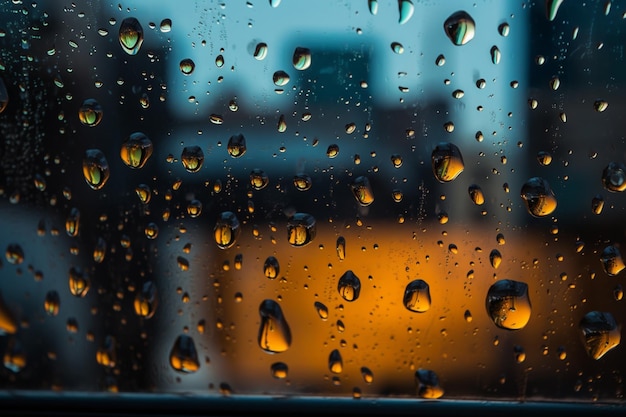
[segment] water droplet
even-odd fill
[[[316,237],[316,223],[315,219],[312,215],[305,213],[296,213],[291,217],[289,219],[287,225],[287,232],[288,242],[293,246],[300,247],[308,244]]]
[[[413,16],[414,12],[414,7],[413,3],[409,0],[398,0],[399,14],[399,24],[403,24],[409,21],[412,16]]]
[[[44,301],[44,309],[46,313],[50,316],[55,316],[58,314],[60,306],[60,299],[59,295],[57,291],[52,290],[47,292]]]
[[[391,156],[391,161],[394,167],[395,168],[399,168],[402,166],[403,160],[401,156],[402,155],[394,154],[392,155]]]
[[[524,362],[526,358],[526,354],[524,349],[522,346],[516,345],[513,350],[514,356],[516,363],[522,363]]]
[[[329,315],[329,313],[328,309],[323,303],[319,302],[314,302],[314,307],[317,312],[319,317],[323,320],[327,320]]]
[[[82,164],[83,173],[85,180],[90,187],[95,190],[99,190],[105,185],[109,178],[110,174],[108,163],[103,153],[97,149],[90,149],[85,152]]]
[[[444,24],[444,29],[446,34],[453,44],[459,46],[464,45],[474,38],[475,32],[475,23],[472,17],[464,11],[457,11],[447,18]]]
[[[559,78],[555,76],[556,77],[552,77],[549,83],[551,89],[555,91],[560,87],[560,80]]]
[[[284,379],[288,377],[288,365],[282,362],[276,362],[271,365],[270,369],[272,377],[276,378],[277,379]]]
[[[594,103],[594,109],[598,112],[603,112],[608,108],[609,104],[607,101],[603,100],[596,100]]]
[[[363,380],[366,384],[370,384],[373,382],[374,378],[373,372],[368,368],[366,367],[361,367],[361,369],[360,369]]]
[[[403,303],[406,308],[411,311],[421,313],[428,311],[431,306],[431,299],[429,285],[424,280],[416,279],[407,284],[404,293]]]
[[[0,76],[0,113],[4,112],[8,105],[9,99],[9,97],[4,80]]]
[[[71,267],[69,273],[69,279],[68,281],[71,294],[77,297],[85,297],[88,292],[90,288],[90,283],[88,278],[81,268],[75,267]]]
[[[130,55],[136,55],[141,47],[144,39],[143,30],[142,26],[136,18],[130,17],[123,20],[121,23],[119,31],[119,42],[123,50]]]
[[[269,183],[269,178],[266,173],[262,170],[257,168],[252,170],[249,177],[252,188],[256,190],[260,190],[266,187]]]
[[[464,315],[464,317],[465,321],[469,323],[473,321],[473,317],[470,310],[465,310]]]
[[[169,360],[171,367],[175,370],[182,373],[194,373],[200,368],[200,364],[194,340],[191,336],[185,334],[181,334],[176,339],[170,351]]]
[[[498,47],[494,45],[490,50],[491,59],[493,64],[499,64],[499,63],[501,59],[501,53]]]
[[[394,53],[398,54],[402,54],[404,53],[404,49],[403,45],[397,42],[392,42],[391,44],[391,48]]]
[[[167,33],[171,31],[172,27],[172,20],[168,18],[164,19],[160,22],[160,31],[163,33]]]
[[[620,329],[611,313],[607,312],[591,311],[582,318],[579,324],[580,333],[585,350],[590,357],[597,360],[599,359],[612,349],[619,345],[621,337],[620,333]]]
[[[346,241],[344,237],[340,235],[337,239],[336,244],[336,249],[339,260],[344,260],[346,255]]]
[[[229,211],[226,211],[221,213],[214,227],[214,239],[219,248],[224,249],[228,249],[234,245],[240,232],[240,225],[239,221],[234,213]]]
[[[26,352],[22,345],[18,340],[14,338],[10,338],[6,346],[5,351],[3,357],[3,363],[5,367],[14,373],[17,373],[24,369],[27,363]]]
[[[563,2],[565,0],[546,0],[545,4],[546,6],[546,15],[549,21],[554,21],[554,18],[555,19],[560,6]]]
[[[136,194],[142,204],[147,204],[150,202],[152,195],[151,190],[149,186],[145,184],[139,184],[135,189]]]
[[[310,176],[306,174],[302,173],[294,176],[293,181],[293,183],[297,190],[301,191],[305,191],[309,190],[312,186],[312,180]]]
[[[619,274],[626,266],[624,263],[619,250],[616,245],[609,245],[603,249],[600,260],[603,266],[605,272],[610,276],[615,276]]]
[[[368,0],[368,8],[370,12],[372,15],[376,15],[378,12],[378,0]]]
[[[93,252],[93,256],[94,262],[98,263],[102,263],[106,255],[107,244],[105,240],[101,237],[98,237],[96,244],[95,244]]]
[[[498,31],[501,36],[506,37],[509,35],[510,31],[510,27],[508,23],[504,22],[498,26]]]
[[[350,270],[347,270],[340,278],[338,282],[338,291],[341,296],[347,301],[351,302],[357,300],[359,296],[361,287],[360,279]]]
[[[224,121],[222,116],[218,114],[211,114],[209,118],[209,120],[212,124],[219,125],[223,124]]]
[[[153,222],[149,222],[146,226],[144,230],[144,233],[147,238],[152,240],[157,238],[159,231],[158,225],[157,224]]]
[[[267,56],[268,48],[267,44],[262,42],[256,45],[253,55],[255,59],[259,60],[263,60]]]
[[[272,8],[277,8],[280,4],[282,0],[269,0],[269,3]]]
[[[263,350],[269,353],[278,353],[286,351],[290,347],[292,340],[291,331],[280,306],[275,300],[267,299],[260,304],[259,311],[261,322],[258,335],[258,344]]]
[[[215,62],[216,66],[219,68],[223,67],[224,63],[225,63],[223,55],[222,56],[221,54],[216,57]]]
[[[367,206],[374,202],[374,195],[368,178],[364,176],[357,176],[350,185],[352,193],[357,201],[361,206]]]
[[[331,373],[337,374],[341,373],[343,370],[343,362],[342,357],[338,349],[334,349],[329,355],[328,364],[329,369]]]
[[[610,162],[604,169],[602,173],[602,183],[605,189],[610,192],[621,192],[626,190],[626,166],[622,163]]]
[[[180,71],[185,75],[188,75],[192,74],[195,68],[195,64],[193,60],[188,58],[184,58],[186,59],[181,60],[179,64]]]
[[[199,171],[202,167],[204,160],[204,154],[202,150],[199,146],[187,146],[182,150],[181,157],[181,161],[185,169],[189,172],[194,173]]]
[[[82,104],[78,112],[79,119],[82,124],[86,126],[93,127],[97,126],[101,121],[103,117],[103,110],[100,104],[94,99],[86,99]]]
[[[531,306],[528,294],[528,288],[527,283],[506,279],[495,283],[489,288],[486,299],[486,306],[488,314],[496,326],[504,329],[515,330],[525,327],[529,320],[531,315]]]
[[[17,332],[18,327],[18,323],[12,312],[9,309],[0,292],[0,335],[13,334]]]
[[[282,133],[283,133],[286,131],[287,127],[286,120],[284,116],[284,115],[281,114],[277,125],[277,130]]]
[[[96,354],[96,359],[98,364],[105,367],[114,368],[116,365],[116,348],[115,350],[116,341],[113,336],[107,335],[104,340],[101,346],[97,349]]]
[[[120,156],[123,162],[129,167],[135,169],[139,169],[143,167],[152,154],[153,150],[153,145],[150,139],[144,134],[140,132],[134,132],[122,144],[120,152]]]
[[[431,155],[432,169],[435,176],[439,182],[448,182],[454,180],[464,169],[464,162],[460,151],[458,147],[451,143],[446,143],[442,142],[435,147]]]
[[[5,252],[5,256],[8,262],[12,264],[17,265],[21,264],[24,260],[24,252],[22,248],[19,244],[9,244]]]
[[[613,290],[613,295],[615,300],[617,301],[621,301],[623,298],[624,293],[623,288],[620,284],[617,284]],[[1,329],[1,325],[0,327]]]
[[[521,192],[521,196],[525,203],[528,212],[535,217],[542,217],[551,214],[557,208],[557,201],[555,196],[548,183],[545,179],[538,177],[533,177],[526,182],[522,187]]]
[[[417,392],[419,396],[426,399],[435,399],[439,398],[444,395],[444,390],[440,385],[438,377],[434,371],[425,369],[420,369],[415,372],[416,383],[418,384]]]
[[[289,75],[284,71],[280,70],[276,71],[273,75],[273,81],[276,86],[284,86],[289,83],[290,79]]]
[[[143,285],[140,291],[138,291],[134,299],[134,310],[137,315],[146,319],[149,319],[154,316],[158,305],[158,294],[156,285],[151,281],[146,281]]]
[[[311,64],[311,52],[308,48],[300,47],[296,47],[293,55],[292,62],[295,69],[300,70],[305,70],[309,68]]]
[[[245,137],[241,133],[236,135],[232,135],[229,139],[227,146],[227,150],[230,156],[234,158],[238,158],[244,155],[247,149]]]
[[[498,269],[502,261],[502,256],[500,252],[496,249],[493,249],[490,253],[489,258],[491,266],[495,269]]]
[[[539,151],[537,154],[537,159],[540,164],[544,166],[548,166],[552,161],[552,156],[549,152],[543,151]]]
[[[601,215],[604,205],[604,201],[603,197],[599,194],[592,198],[591,206],[592,208],[592,212],[597,215]]]
[[[272,279],[276,279],[279,274],[280,269],[278,260],[274,256],[270,256],[265,260],[263,268],[264,274],[267,278]]]
[[[484,204],[485,200],[484,195],[482,190],[479,185],[473,184],[468,187],[468,191],[470,198],[474,204],[479,205],[480,205]]]
[[[70,211],[65,223],[65,227],[67,235],[71,237],[75,237],[78,236],[80,224],[80,213],[78,209],[74,207]]]
[[[456,99],[461,99],[463,96],[464,98],[464,91],[459,89],[452,91],[452,97]]]

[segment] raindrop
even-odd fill
[[[93,254],[93,256],[94,262],[98,263],[102,263],[106,255],[106,253],[107,245],[106,240],[101,237],[98,237],[98,239],[94,247]]]
[[[110,174],[108,163],[103,153],[97,149],[90,149],[85,152],[82,164],[82,169],[85,180],[90,187],[95,190],[99,190],[105,185],[109,178]]]
[[[71,294],[77,297],[85,297],[88,292],[90,288],[90,283],[88,278],[85,274],[82,269],[75,267],[71,267],[69,273],[69,279],[68,281]]]
[[[364,176],[357,176],[350,185],[353,194],[358,203],[362,206],[369,206],[374,200],[374,195],[368,178]]]
[[[624,263],[619,250],[616,245],[609,245],[603,249],[600,260],[603,266],[605,272],[610,276],[615,276],[619,274],[626,266]]]
[[[104,340],[102,344],[96,352],[96,359],[98,364],[105,367],[113,368],[116,366],[116,362],[117,357],[115,348],[116,342],[114,336],[107,335]]]
[[[565,0],[547,0],[545,1],[546,9],[546,15],[549,21],[554,21],[554,18],[555,19],[560,6],[563,2]]]
[[[278,259],[273,256],[269,256],[265,261],[263,267],[263,271],[265,276],[270,279],[276,279],[279,274],[280,269]]]
[[[338,282],[338,292],[346,301],[350,302],[355,301],[359,297],[361,285],[360,280],[351,270],[347,270],[340,278]]]
[[[191,336],[185,334],[181,334],[176,339],[170,351],[169,358],[170,364],[174,370],[183,373],[192,373],[198,371],[200,364],[194,340]]]
[[[435,62],[437,66],[442,66],[445,64],[446,60],[444,55],[443,54],[439,54]]]
[[[14,373],[18,373],[26,366],[27,362],[26,353],[21,343],[15,338],[11,338],[7,344],[5,350],[3,357],[3,363],[5,367]]]
[[[287,127],[286,121],[284,115],[281,114],[277,125],[277,130],[282,133],[283,133],[286,131]]]
[[[256,190],[260,190],[266,187],[269,183],[269,178],[263,170],[257,168],[252,170],[249,177],[252,188]]]
[[[214,239],[219,248],[224,249],[228,249],[234,245],[240,232],[240,225],[239,221],[234,213],[229,211],[222,212],[216,223],[214,229]]]
[[[269,0],[269,3],[272,8],[277,8],[280,4],[282,0]]]
[[[187,146],[182,150],[181,157],[181,161],[185,169],[189,172],[193,173],[198,172],[201,168],[203,164],[204,160],[204,154],[202,150],[199,146]]]
[[[323,303],[315,301],[317,302],[314,303],[314,307],[319,317],[323,320],[327,320],[329,315],[329,313],[328,309]]]
[[[280,70],[273,73],[273,81],[276,86],[284,86],[289,83],[290,79],[289,75],[284,71]]]
[[[158,295],[156,285],[151,281],[146,281],[143,285],[140,291],[138,291],[134,299],[134,310],[137,315],[146,319],[149,319],[154,316],[158,305]]]
[[[223,67],[224,63],[224,58],[221,54],[216,57],[215,62],[216,66],[219,68]]]
[[[70,211],[65,223],[65,227],[67,235],[71,237],[75,237],[78,236],[80,225],[80,213],[78,209],[74,207]]]
[[[603,112],[607,109],[609,105],[607,101],[603,100],[596,100],[594,103],[594,109],[598,112]]]
[[[373,382],[374,378],[373,372],[367,367],[361,367],[361,369],[360,369],[363,380],[366,384],[370,384]]]
[[[59,310],[60,306],[60,299],[59,295],[57,291],[52,290],[47,292],[44,301],[44,309],[46,313],[50,316],[54,316],[58,315]]]
[[[304,246],[310,243],[316,236],[316,223],[315,219],[312,215],[305,213],[296,213],[291,217],[289,219],[287,225],[287,235],[289,244],[296,247]]]
[[[312,180],[310,176],[306,174],[302,173],[294,176],[293,181],[293,183],[296,189],[300,191],[305,191],[309,190],[312,186]]]
[[[139,169],[143,167],[152,154],[153,150],[153,145],[150,139],[144,134],[140,132],[134,132],[123,143],[120,150],[120,156],[123,162],[129,167],[135,169]]]
[[[157,238],[159,230],[159,229],[157,224],[153,222],[149,222],[146,226],[144,230],[144,233],[147,238],[152,240]]]
[[[472,17],[464,11],[457,11],[447,18],[444,24],[444,29],[446,34],[453,44],[459,46],[464,45],[474,38],[475,32],[475,23]]]
[[[431,156],[432,168],[434,174],[438,181],[443,183],[454,180],[464,169],[464,162],[460,151],[458,147],[451,143],[447,143],[441,142],[434,149]]]
[[[171,31],[172,27],[172,23],[171,19],[167,18],[165,19],[163,19],[160,23],[160,31],[163,33],[167,33]]]
[[[24,260],[24,252],[22,248],[19,244],[9,244],[5,252],[5,256],[8,262],[12,264],[17,265],[21,264]]]
[[[501,36],[506,37],[509,35],[510,31],[510,27],[508,23],[504,22],[505,23],[501,23],[498,27],[498,31]]]
[[[122,48],[128,55],[136,55],[141,47],[144,38],[143,33],[143,29],[137,18],[130,17],[123,20],[121,23],[119,31],[119,41]]]
[[[7,92],[6,86],[3,79],[0,76],[0,113],[4,112],[8,105],[9,99],[8,90]]]
[[[305,70],[309,68],[311,64],[311,52],[308,48],[300,47],[296,47],[293,56],[292,61],[293,65],[296,70]]]
[[[9,309],[0,292],[0,335],[13,334],[17,332],[18,327],[18,323],[16,319],[12,313]]]
[[[626,167],[623,163],[611,162],[603,169],[602,175],[602,183],[605,189],[610,192],[623,192],[626,188]]]
[[[336,244],[336,250],[339,260],[344,260],[346,255],[346,241],[344,237],[340,235],[337,239]]]
[[[502,256],[500,252],[496,249],[493,249],[490,253],[489,258],[491,266],[495,269],[498,269],[502,261]]]
[[[452,97],[456,99],[461,99],[463,96],[464,98],[464,91],[459,89],[452,91]]]
[[[392,155],[391,156],[391,161],[394,167],[395,168],[399,168],[402,166],[403,160],[401,156],[402,155],[394,154]]]
[[[490,51],[491,59],[493,64],[499,64],[499,63],[501,59],[501,53],[498,47],[494,45],[491,49]]]
[[[255,59],[259,60],[263,60],[267,56],[268,48],[267,44],[262,42],[256,45],[253,55]]]
[[[470,198],[474,204],[479,205],[480,205],[484,204],[485,200],[484,195],[482,190],[479,185],[473,184],[468,187],[468,191]]]
[[[192,74],[195,68],[195,64],[193,60],[188,58],[184,58],[186,59],[181,60],[179,64],[180,71],[185,75],[188,75]]]
[[[521,196],[525,203],[528,212],[535,217],[542,217],[551,214],[557,208],[557,201],[555,196],[548,183],[545,179],[538,177],[533,177],[526,182],[522,187],[521,192]]]
[[[149,186],[145,184],[139,184],[135,189],[136,194],[142,204],[147,204],[150,202],[152,195],[151,190]]]
[[[378,12],[378,0],[368,0],[368,6],[369,10],[372,15],[376,15]]]
[[[261,321],[258,336],[258,344],[263,350],[269,353],[278,353],[286,351],[290,347],[292,340],[291,331],[280,306],[275,300],[267,299],[260,304],[259,311]]]
[[[282,362],[276,362],[271,365],[270,369],[272,377],[276,378],[277,379],[283,379],[287,378],[288,374],[288,365]]]
[[[549,83],[551,89],[555,91],[560,87],[560,79],[556,76],[552,78],[551,79]]]
[[[529,320],[531,315],[531,306],[528,294],[528,288],[527,283],[506,279],[495,283],[489,288],[486,299],[486,308],[489,315],[495,325],[501,328],[511,330],[516,330],[525,327]]]
[[[339,153],[339,146],[335,144],[331,144],[327,149],[326,153],[327,157],[332,159],[333,158],[337,157]]]
[[[431,299],[429,285],[424,280],[416,279],[407,284],[404,293],[403,303],[406,308],[411,311],[421,313],[428,311],[431,306]]]
[[[548,166],[552,161],[552,156],[549,152],[543,151],[539,151],[537,154],[537,160],[540,164],[544,166]]]
[[[413,16],[414,12],[414,7],[413,3],[409,0],[398,0],[399,14],[399,21],[398,19],[399,24],[403,24],[409,21],[412,16]]]
[[[101,121],[103,117],[103,110],[100,104],[94,99],[86,99],[82,104],[78,112],[79,119],[82,124],[86,126],[93,127],[97,126]]]
[[[591,311],[582,318],[579,324],[579,328],[583,345],[588,355],[595,360],[599,359],[612,349],[619,345],[621,337],[620,333],[620,329],[611,313],[596,311]]]
[[[343,370],[343,361],[340,353],[338,349],[334,349],[329,355],[328,364],[329,369],[331,373],[337,374],[341,373]]]
[[[418,369],[415,373],[416,382],[418,386],[417,390],[420,397],[427,399],[435,399],[439,398],[444,395],[444,389],[440,386],[438,377],[434,371],[425,369]]]
[[[247,149],[245,137],[241,133],[236,135],[232,135],[229,139],[227,146],[227,150],[230,156],[234,158],[238,158],[244,155]]]
[[[403,45],[397,42],[392,42],[391,44],[391,48],[393,52],[397,54],[401,54],[404,53],[404,49]]]
[[[591,206],[592,208],[592,212],[597,215],[601,215],[604,205],[604,201],[603,197],[599,194],[598,194],[592,198]]]

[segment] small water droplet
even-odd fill
[[[394,53],[398,54],[402,54],[404,53],[404,49],[403,45],[397,42],[392,42],[391,44],[391,48]]]
[[[107,245],[106,240],[101,237],[98,237],[97,241],[94,247],[93,254],[93,256],[94,262],[98,263],[102,263],[104,260],[106,255]]]
[[[357,201],[361,206],[367,206],[374,202],[374,196],[373,191],[368,178],[364,176],[357,176],[350,185],[352,193]]]
[[[244,155],[247,149],[245,137],[241,134],[235,134],[237,135],[232,135],[229,139],[227,146],[227,150],[230,156],[234,158],[238,158]]]
[[[204,160],[204,154],[202,150],[199,146],[188,146],[183,148],[181,155],[181,162],[187,171],[193,173],[198,172],[202,167]]]
[[[282,0],[269,0],[269,3],[272,8],[277,8],[280,4]]]
[[[548,183],[545,179],[538,177],[533,177],[526,182],[522,187],[521,192],[521,196],[525,203],[528,212],[535,217],[543,217],[553,213],[557,206],[557,201],[555,196]]]
[[[268,51],[268,47],[266,43],[260,42],[255,47],[255,49],[253,55],[255,59],[260,60],[264,60],[267,55]]]
[[[293,181],[293,183],[296,189],[300,191],[305,191],[309,190],[312,186],[312,180],[310,176],[306,174],[302,173],[294,176]]]
[[[368,0],[368,8],[370,12],[372,15],[376,15],[378,12],[378,0]]]
[[[315,301],[317,302],[314,303],[314,307],[319,316],[322,320],[326,320],[328,319],[329,313],[328,308],[323,303]]]
[[[78,236],[80,228],[80,211],[74,207],[70,211],[65,223],[65,227],[67,235],[71,237],[75,237]]]
[[[186,59],[181,60],[179,64],[180,71],[185,75],[188,75],[192,74],[195,68],[195,64],[193,60],[188,58],[184,58]]]
[[[361,367],[361,369],[360,369],[363,380],[366,384],[371,384],[374,380],[374,376],[372,371],[367,367]]]
[[[224,63],[225,63],[223,55],[222,56],[221,54],[216,57],[215,62],[216,66],[219,68],[223,67]]]
[[[600,260],[603,266],[605,272],[610,276],[615,276],[619,274],[626,266],[624,263],[619,250],[616,245],[609,245],[603,249]]]
[[[9,97],[4,80],[0,76],[0,113],[4,112],[8,105],[9,99]]]
[[[403,300],[404,306],[411,311],[421,313],[428,311],[431,306],[431,298],[429,286],[424,280],[416,279],[407,284],[405,288]]]
[[[340,278],[338,282],[338,291],[341,296],[347,301],[351,302],[357,300],[360,294],[361,285],[360,280],[351,270],[347,270]]]
[[[464,45],[474,38],[475,32],[475,23],[472,17],[464,11],[457,11],[448,17],[444,23],[444,29],[446,34],[453,44],[459,46]]]
[[[105,367],[114,368],[117,362],[116,349],[115,350],[116,341],[113,336],[107,335],[104,340],[101,346],[97,349],[96,354],[96,359],[98,364]]]
[[[222,212],[214,227],[214,239],[219,248],[224,249],[228,249],[234,245],[240,233],[240,225],[239,221],[234,213],[229,211]]]
[[[338,349],[334,349],[329,355],[328,364],[329,369],[331,373],[338,374],[342,372],[343,370],[343,362],[341,354]]]
[[[599,194],[592,198],[591,206],[592,208],[592,212],[597,215],[601,215],[604,205],[604,201],[603,197]]]
[[[426,399],[435,399],[439,398],[444,395],[444,390],[440,385],[438,376],[434,371],[425,369],[418,369],[415,373],[416,382],[418,386],[417,391],[419,396]]]
[[[399,14],[399,21],[398,19],[399,24],[404,24],[410,20],[414,13],[414,7],[413,3],[409,0],[398,0]]]
[[[604,169],[602,173],[602,183],[605,189],[610,192],[623,192],[626,188],[626,166],[622,163],[610,162]]]
[[[498,31],[501,36],[506,37],[509,35],[510,31],[510,27],[508,23],[504,22],[498,26]]]
[[[287,225],[287,235],[290,245],[298,247],[305,246],[311,242],[316,236],[316,223],[315,219],[312,215],[305,213],[296,213],[291,217],[289,219]]]
[[[332,159],[333,158],[337,157],[339,153],[339,146],[336,144],[331,144],[327,149],[326,153],[327,157]]]
[[[296,70],[305,70],[309,68],[311,64],[311,52],[308,48],[300,47],[296,47],[293,56],[292,61],[293,65]]]
[[[531,315],[531,306],[528,294],[528,285],[522,282],[506,279],[495,283],[489,288],[486,299],[486,306],[488,314],[496,326],[504,329],[515,330],[525,327],[529,320]]]
[[[181,334],[176,339],[170,351],[169,360],[171,367],[175,370],[182,373],[194,373],[200,368],[200,364],[194,340],[191,336],[185,334]]]
[[[159,231],[158,225],[157,224],[153,222],[149,222],[146,226],[144,230],[144,233],[147,238],[152,240],[157,238]]]
[[[119,42],[123,50],[130,55],[136,55],[141,48],[144,38],[143,29],[137,18],[130,17],[123,20],[120,26],[119,33]]]
[[[258,336],[258,344],[263,350],[269,353],[278,353],[286,351],[290,347],[292,340],[291,332],[288,324],[280,306],[275,300],[267,299],[260,304],[259,311],[261,321]]]
[[[270,369],[272,377],[276,378],[277,379],[284,379],[288,377],[288,365],[282,362],[276,362],[271,365]]]
[[[598,112],[603,112],[608,108],[609,104],[607,101],[603,100],[596,100],[594,103],[594,109]]]
[[[560,87],[560,81],[559,77],[555,77],[557,76],[554,77],[553,76],[549,82],[550,88],[555,91]]]
[[[26,352],[22,345],[18,340],[14,338],[10,338],[6,346],[3,357],[3,362],[4,366],[12,372],[17,373],[26,367],[27,361]]]
[[[537,154],[537,159],[540,164],[544,166],[549,166],[552,161],[552,156],[549,152],[545,151],[539,151]]]
[[[340,235],[337,239],[336,244],[336,250],[339,260],[344,260],[346,255],[346,241],[344,237]]]
[[[100,104],[94,99],[87,99],[83,101],[83,102],[78,112],[79,119],[82,124],[89,127],[94,127],[98,125],[101,121],[103,117],[103,110]]]
[[[502,256],[500,252],[496,249],[493,249],[490,253],[489,258],[491,266],[495,269],[498,269],[502,261]]]
[[[493,64],[499,64],[499,63],[501,59],[501,53],[498,47],[494,45],[490,50],[491,59]]]
[[[143,285],[140,291],[137,292],[134,299],[134,310],[137,315],[146,319],[149,319],[154,316],[158,305],[158,294],[156,286],[153,281],[146,281]]]
[[[482,190],[479,185],[473,184],[468,187],[468,192],[471,200],[474,204],[479,205],[483,205],[485,201],[484,195]]]
[[[75,267],[71,267],[69,273],[69,278],[68,283],[71,294],[77,297],[85,297],[90,289],[90,283],[89,279],[86,275],[81,268]]]
[[[136,194],[142,204],[147,204],[151,201],[152,194],[151,190],[149,186],[145,184],[139,184],[135,189]]]
[[[19,244],[9,244],[5,252],[5,256],[8,262],[12,264],[17,265],[21,264],[24,260],[24,252],[22,248]]]
[[[251,171],[249,178],[250,178],[250,184],[254,190],[260,190],[266,187],[269,183],[269,178],[265,172],[260,169],[256,168]]]
[[[143,167],[153,153],[153,145],[150,139],[144,134],[140,132],[135,132],[130,135],[123,143],[120,150],[120,156],[123,162],[129,167],[135,169],[139,169]]]
[[[270,256],[265,260],[263,268],[264,274],[267,278],[272,279],[276,279],[279,274],[280,269],[278,260],[274,256]]]
[[[273,81],[276,86],[284,86],[289,83],[290,79],[289,75],[284,71],[280,70],[276,71],[273,75]]]
[[[97,149],[90,149],[85,152],[82,164],[82,169],[85,180],[90,187],[95,190],[99,190],[105,185],[109,178],[110,172],[108,163],[103,153]]]
[[[549,21],[554,21],[555,18],[560,7],[564,0],[547,0],[545,1],[546,9],[546,15]]]
[[[437,66],[442,66],[445,64],[446,60],[444,55],[443,54],[439,54],[435,62]]]
[[[599,359],[612,349],[619,345],[621,337],[620,333],[620,329],[611,313],[607,312],[591,311],[582,318],[579,324],[579,328],[583,345],[588,355],[595,360]]]
[[[464,162],[460,151],[458,147],[451,143],[445,143],[441,142],[435,147],[431,155],[432,169],[435,176],[439,182],[448,182],[454,180],[464,169]]]
[[[172,27],[172,20],[168,18],[161,20],[159,28],[162,33],[167,33],[171,31]]]

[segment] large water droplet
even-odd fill
[[[238,158],[244,155],[247,149],[245,137],[241,134],[235,134],[237,135],[232,135],[229,139],[227,146],[227,150],[230,156],[234,158]]]
[[[181,155],[181,161],[185,169],[189,172],[193,173],[198,172],[201,168],[203,164],[204,160],[204,154],[202,150],[199,146],[188,146],[183,148]]]
[[[167,33],[171,31],[172,27],[172,20],[168,18],[161,20],[159,28],[162,33]]]
[[[136,295],[134,301],[134,310],[137,315],[146,319],[149,319],[154,316],[158,305],[158,294],[156,285],[151,281],[146,281]]]
[[[411,311],[421,313],[428,311],[431,305],[431,299],[429,285],[424,280],[418,279],[410,282],[406,287],[404,292],[403,303],[406,308]]]
[[[475,23],[472,17],[464,11],[457,11],[448,17],[444,23],[444,30],[449,39],[454,43],[452,44],[459,46],[467,43],[474,38],[475,32]]]
[[[69,277],[68,281],[69,287],[71,294],[77,297],[85,297],[88,292],[90,288],[90,284],[89,279],[86,275],[81,268],[75,267],[71,267],[69,273]]]
[[[181,60],[179,64],[180,71],[185,75],[188,75],[192,74],[195,68],[195,64],[193,60],[189,58],[184,58],[186,59]]]
[[[528,294],[528,288],[527,283],[506,279],[495,283],[489,288],[486,299],[486,306],[489,316],[496,325],[501,328],[511,330],[516,330],[525,327],[529,320],[531,315],[531,306]]]
[[[437,145],[434,149],[431,156],[432,169],[434,174],[438,181],[442,182],[448,182],[454,180],[464,169],[464,162],[459,148],[455,144],[442,142]]]
[[[378,12],[378,0],[368,0],[368,8],[370,12],[372,15],[376,15]]]
[[[120,151],[120,156],[123,162],[129,167],[134,169],[138,169],[142,168],[153,153],[153,145],[150,139],[146,135],[141,132],[134,132],[123,142]]]
[[[354,179],[350,185],[352,192],[358,203],[362,206],[367,206],[371,204],[374,200],[374,196],[373,191],[368,178],[364,176],[359,176]]]
[[[261,169],[256,168],[251,171],[250,176],[250,184],[254,190],[260,190],[266,187],[269,183],[269,178],[267,174]]]
[[[258,335],[258,344],[263,350],[269,353],[278,353],[286,351],[290,347],[292,339],[291,332],[288,324],[278,303],[270,299],[266,299],[260,304],[259,311],[261,322]]]
[[[399,21],[398,19],[399,24],[403,24],[409,21],[412,16],[413,16],[414,12],[414,7],[413,3],[409,0],[398,0],[399,16]]]
[[[435,399],[439,398],[444,394],[444,390],[440,385],[438,376],[434,371],[425,369],[418,369],[415,373],[416,382],[418,386],[417,388],[418,394],[420,397],[428,399]]]
[[[481,205],[484,204],[485,200],[484,195],[482,190],[479,185],[473,184],[468,187],[468,192],[471,199],[473,203],[477,205]]]
[[[293,179],[293,183],[296,189],[300,191],[305,191],[309,190],[312,186],[312,180],[310,176],[306,174],[302,173],[295,175]]]
[[[97,126],[101,121],[103,117],[103,110],[100,104],[94,99],[86,99],[82,104],[78,112],[79,119],[82,124],[86,126],[93,127]]]
[[[110,172],[108,163],[103,153],[97,149],[90,149],[85,152],[82,164],[82,169],[85,180],[90,187],[95,190],[99,190],[105,185],[109,178]]]
[[[284,86],[289,83],[290,79],[289,75],[284,71],[280,70],[276,71],[273,75],[273,81],[276,86],[280,86],[280,87]]]
[[[607,191],[614,192],[623,192],[626,188],[626,167],[623,163],[611,162],[603,169],[602,175],[602,183],[604,187]]]
[[[547,0],[545,1],[546,9],[546,15],[549,21],[554,21],[554,18],[555,19],[560,6],[563,2],[565,0]]]
[[[255,59],[259,60],[263,60],[267,56],[268,48],[267,44],[262,42],[256,45],[255,48],[253,55]]]
[[[351,302],[357,300],[360,294],[361,285],[360,280],[351,270],[347,270],[340,278],[338,282],[338,291],[341,296],[347,301]]]
[[[194,340],[191,336],[185,334],[181,334],[176,339],[170,351],[169,360],[171,367],[175,370],[182,373],[192,373],[198,371],[200,364]]]
[[[329,369],[331,373],[337,374],[341,373],[343,370],[343,362],[341,354],[338,349],[334,349],[329,355],[328,364]]]
[[[294,52],[292,60],[293,65],[295,69],[300,70],[305,70],[309,68],[311,64],[311,51],[307,48],[301,47],[297,47]]]
[[[613,348],[619,345],[621,337],[620,333],[620,329],[611,313],[596,311],[592,311],[584,315],[579,324],[579,328],[581,333],[582,342],[587,353],[593,359],[598,360]]]
[[[282,362],[276,362],[272,364],[270,368],[271,374],[274,378],[279,379],[284,379],[288,377],[288,365]]]
[[[291,217],[289,219],[287,225],[287,232],[288,242],[293,246],[300,247],[308,244],[316,237],[316,223],[315,219],[312,215],[305,213],[296,213]]]
[[[228,249],[234,245],[240,232],[240,225],[239,221],[234,213],[229,211],[221,213],[214,227],[214,239],[220,249]]]
[[[532,177],[522,187],[521,192],[521,196],[524,201],[528,212],[535,217],[542,217],[551,214],[557,208],[557,201],[555,196],[548,183],[545,179],[538,177]]]
[[[263,268],[264,274],[267,278],[272,279],[276,279],[279,274],[280,269],[278,260],[274,256],[270,256],[265,260]]]
[[[143,29],[137,18],[130,17],[123,20],[121,23],[119,31],[119,42],[123,50],[130,55],[136,55],[141,47],[144,39]]]
[[[619,249],[614,245],[609,245],[603,249],[600,260],[603,266],[605,272],[610,276],[615,276],[619,274],[626,266],[621,256]]]

